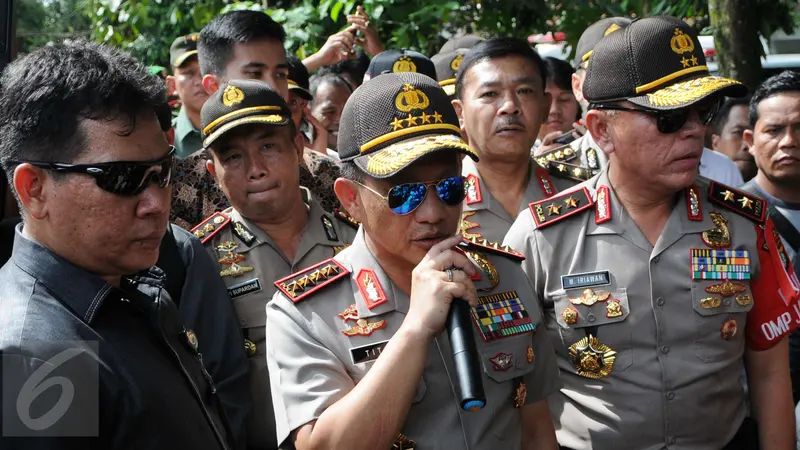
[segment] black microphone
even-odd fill
[[[469,304],[461,298],[455,298],[451,305],[446,324],[458,385],[459,404],[462,409],[469,412],[478,411],[486,405],[486,397],[484,392],[480,361],[477,352],[470,315],[471,315]]]

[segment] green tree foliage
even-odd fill
[[[241,8],[263,10],[285,26],[287,33],[287,47],[303,58],[319,49],[328,37],[346,27],[346,15],[355,11],[356,4],[363,4],[379,34],[388,47],[415,49],[427,54],[434,54],[449,36],[467,33],[477,33],[485,37],[502,36],[524,37],[549,31],[562,31],[573,48],[585,28],[598,19],[609,16],[645,17],[649,15],[666,14],[684,18],[699,30],[711,31],[707,0],[376,0],[269,0],[236,2],[232,0],[20,0],[18,30],[42,30],[42,36],[27,35],[25,45],[30,49],[62,34],[84,30],[90,38],[122,47],[148,64],[166,65],[168,61],[168,48],[174,38],[198,30],[213,17],[222,11]],[[752,0],[770,5],[757,8],[760,35],[768,36],[777,29],[790,30],[795,22],[793,0]],[[66,11],[73,11],[79,25],[71,25],[65,29],[57,19],[51,27],[38,25],[36,17],[63,17]],[[59,4],[61,16],[49,11]]]
[[[79,5],[84,0],[51,0],[45,5],[39,0],[19,0],[14,4],[17,21],[17,42],[19,51],[25,53],[42,46],[52,40],[75,37],[89,37],[90,22],[89,18],[80,12]]]

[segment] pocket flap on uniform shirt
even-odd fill
[[[723,280],[697,280],[692,287],[693,308],[698,315],[705,316],[724,314],[748,312],[753,309],[754,301],[749,282],[745,281]]]
[[[630,307],[626,288],[618,288],[611,290],[593,289],[589,288],[582,291],[572,290],[564,294],[553,297],[557,321],[562,328],[581,328],[605,325],[624,321],[630,314]]]
[[[533,333],[528,333],[523,335],[502,339],[489,343],[479,344],[479,353],[484,371],[491,380],[500,383],[505,382],[524,375],[534,370]]]

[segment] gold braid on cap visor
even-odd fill
[[[406,141],[391,146],[367,156],[368,162],[367,171],[378,176],[386,175],[404,167],[416,159],[434,150],[446,148],[450,148],[477,158],[477,154],[466,144],[460,136],[450,135],[434,135]]]
[[[662,107],[669,106],[679,106],[691,103],[723,88],[730,86],[742,84],[736,81],[720,77],[712,76],[708,76],[700,78],[694,79],[674,84],[647,95],[649,102],[653,105]]]

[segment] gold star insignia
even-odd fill
[[[724,200],[727,201],[733,201],[734,199],[734,194],[729,190],[725,190],[727,191],[723,191],[722,194],[724,196]]]
[[[574,175],[579,177],[582,176],[582,170],[579,168],[575,168],[574,167],[573,172]]]
[[[742,197],[739,201],[742,205],[743,209],[744,208],[752,209],[752,205],[753,201],[750,199],[746,197]]]
[[[390,124],[392,125],[394,129],[393,131],[396,131],[403,128],[403,120],[399,119],[396,116],[393,121]]]
[[[559,171],[562,172],[566,172],[566,166],[564,164],[560,164],[556,166]]]
[[[433,115],[434,121],[434,123],[443,123],[442,116],[440,113],[436,112],[435,111]]]
[[[692,64],[695,66],[699,65],[698,64],[698,59],[697,57],[693,55],[691,59]]]
[[[684,57],[681,60],[681,62],[683,66],[683,68],[687,68],[690,66],[691,60]]]
[[[429,124],[431,123],[430,120],[432,116],[427,114],[424,111],[420,117],[421,121],[422,119],[422,124]]]
[[[577,199],[572,196],[568,197],[570,198],[565,199],[565,203],[568,208],[576,208],[578,205],[578,199]]]
[[[551,215],[559,215],[560,213],[561,205],[551,204],[547,206],[548,214]]]
[[[558,150],[560,151],[556,151],[554,154],[555,159],[563,159],[564,155],[562,151]]]
[[[411,115],[406,119],[407,122],[407,126],[409,127],[418,125],[417,124],[417,117],[415,117],[412,115]]]

